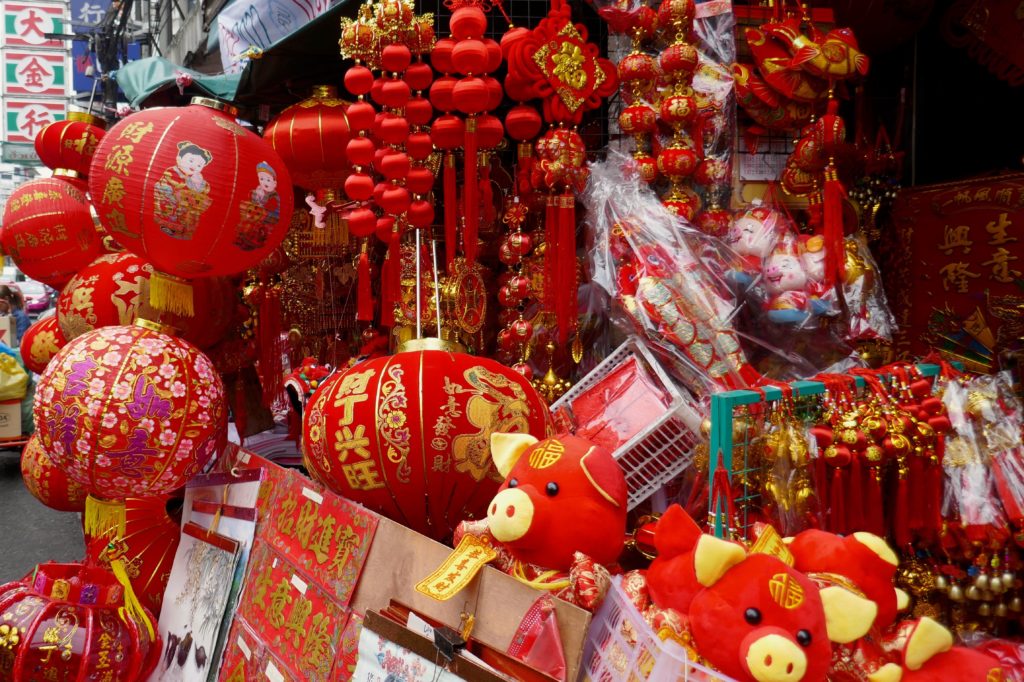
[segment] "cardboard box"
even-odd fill
[[[15,338],[15,333],[16,327],[14,318],[9,315],[4,316],[0,316],[0,341],[13,349],[18,348]]]
[[[11,400],[9,401],[0,401],[0,440],[8,440],[20,438],[22,434],[22,426],[21,421],[22,417],[21,400]]]
[[[521,621],[540,593],[494,568],[484,567],[466,589],[449,601],[438,602],[415,591],[415,585],[432,572],[448,557],[451,549],[386,518],[381,517],[351,604],[355,612],[366,613],[386,608],[393,600],[448,626],[459,630],[462,612],[474,614],[475,622],[472,637],[482,643],[503,652],[507,650]],[[556,598],[555,607],[567,669],[567,680],[577,680],[591,617],[590,612]]]

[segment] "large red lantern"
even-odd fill
[[[34,434],[25,445],[21,458],[21,471],[24,484],[31,494],[44,505],[57,511],[82,512],[85,507],[86,491],[84,487],[68,478],[64,471],[55,465],[49,456],[39,444]]]
[[[31,325],[23,335],[20,344],[20,353],[25,366],[31,371],[37,374],[41,374],[51,359],[67,342],[58,324],[56,314],[51,316],[38,320]]]
[[[152,266],[140,257],[127,252],[102,255],[72,278],[64,288],[57,300],[55,317],[65,338],[69,340],[100,327],[133,324],[140,316],[176,329],[176,334],[200,348],[206,348],[219,341],[235,316],[234,287],[228,278],[213,277],[196,280],[193,287],[194,315],[190,317],[151,309],[146,296],[154,271]]]
[[[174,559],[181,537],[181,511],[183,500],[180,496],[159,495],[145,498],[131,498],[125,501],[125,534],[116,544],[122,554],[120,558],[135,594],[141,604],[158,619]],[[88,561],[103,566],[110,566],[105,544],[86,537],[86,544]]]
[[[156,325],[140,321],[134,326],[103,327],[77,337],[56,355],[39,380],[34,407],[35,424],[40,443],[58,466],[89,491],[86,510],[86,532],[97,537],[115,523],[123,528],[123,506],[106,502],[168,493],[182,486],[224,448],[226,437],[226,414],[223,385],[211,361],[191,344],[156,330]]]
[[[146,679],[155,667],[162,652],[160,640],[142,620],[153,616],[133,608],[125,608],[125,591],[110,571],[88,565],[47,563],[39,565],[34,574],[21,581],[0,585],[0,679],[12,682],[38,682],[42,680],[132,682]]]
[[[104,135],[105,121],[88,113],[80,112],[69,112],[66,119],[49,124],[42,129],[35,139],[35,148],[41,161],[51,169],[69,171],[83,178],[88,176],[92,157],[100,141]]]
[[[68,177],[56,177],[31,180],[21,185],[12,193],[5,206],[0,237],[0,246],[25,275],[59,289],[80,269],[93,261],[102,251],[101,237],[93,222],[84,181]]]
[[[547,406],[531,384],[516,372],[492,360],[441,350],[415,350],[369,360],[328,378],[310,399],[304,414],[303,450],[305,463],[312,476],[335,491],[435,539],[446,540],[459,522],[467,518],[482,518],[502,479],[491,462],[489,443],[491,432],[529,433],[539,438],[547,436],[551,423]]]
[[[344,151],[351,136],[346,112],[347,104],[337,96],[337,89],[332,86],[317,86],[311,97],[287,108],[265,127],[263,137],[280,155],[290,172],[295,185],[308,190],[341,188],[352,170]]]
[[[257,265],[282,242],[289,225],[293,207],[292,180],[278,153],[258,136],[234,122],[235,109],[214,101],[196,97],[190,106],[147,109],[126,117],[111,129],[99,145],[90,171],[90,188],[102,226],[127,249],[149,261],[163,277],[153,277],[150,300],[161,309],[188,314],[192,313],[190,289],[183,280],[242,272]]]

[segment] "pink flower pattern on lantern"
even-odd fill
[[[226,411],[223,386],[210,360],[187,342],[144,327],[103,327],[77,337],[55,356],[40,379],[34,411],[41,448],[76,482],[84,486],[89,493],[109,500],[142,494],[163,494],[179,487],[208,464],[209,460],[222,449],[226,439]]]

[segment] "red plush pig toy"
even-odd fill
[[[560,435],[540,441],[528,435],[495,433],[491,439],[492,459],[505,480],[489,506],[486,520],[462,523],[453,538],[457,544],[465,533],[492,537],[499,554],[494,563],[497,567],[538,587],[551,590],[557,596],[589,609],[597,608],[609,585],[608,572],[601,566],[616,564],[624,545],[627,508],[627,486],[621,469],[606,449],[573,435]]]
[[[898,659],[899,669],[886,675],[876,675],[869,678],[873,682],[1001,682],[1007,678],[998,660],[986,653],[960,646],[953,646],[954,639],[952,633],[942,625],[930,618],[925,617],[914,621],[905,621],[890,629],[883,642],[883,647]]]
[[[658,554],[647,573],[647,588],[654,607],[680,612],[695,649],[707,663],[737,680],[769,682],[825,681],[831,658],[831,642],[851,642],[866,634],[878,611],[874,604],[839,585],[821,589],[811,580],[776,557],[765,554],[750,554],[740,545],[700,533],[698,525],[677,505],[671,506],[658,522],[654,541]]]

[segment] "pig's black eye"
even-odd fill
[[[547,495],[552,497],[557,495],[559,491],[559,487],[557,483],[553,482],[549,482],[546,486],[546,491]]]
[[[758,609],[754,608],[747,608],[744,613],[744,617],[747,623],[754,625],[761,623],[762,619],[762,614]]]
[[[810,632],[806,630],[801,630],[796,633],[796,638],[799,644],[805,648],[810,646],[812,642],[812,636]]]
[[[508,488],[516,488],[518,485],[518,480],[515,478],[513,478],[509,480],[508,484]]]

